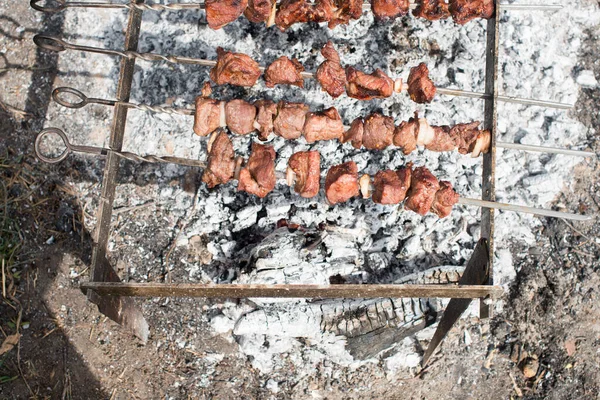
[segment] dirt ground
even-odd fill
[[[82,159],[74,158],[54,167],[42,164],[32,156],[33,139],[42,127],[54,80],[61,72],[56,69],[56,56],[36,50],[31,40],[34,30],[18,27],[39,25],[26,10],[29,4],[0,1],[0,46],[4,48],[0,68],[0,101],[9,107],[0,107],[0,249],[3,291],[0,303],[0,341],[11,349],[0,350],[0,399],[50,398],[55,399],[245,398],[338,398],[493,399],[504,398],[599,399],[600,386],[600,229],[598,225],[543,218],[543,227],[537,231],[537,246],[529,249],[516,242],[512,247],[514,263],[519,266],[517,279],[505,299],[504,311],[488,322],[460,321],[428,368],[415,376],[383,377],[375,364],[334,375],[324,362],[309,379],[295,380],[293,370],[279,376],[264,376],[237,352],[236,345],[209,331],[208,324],[201,324],[219,305],[218,301],[148,299],[142,306],[152,328],[151,340],[146,346],[99,313],[76,286],[87,279],[91,249],[91,234],[84,229],[82,205],[71,183],[80,179],[77,172]],[[574,190],[557,197],[555,206],[597,215],[600,210],[600,169],[596,160],[586,160],[573,172]],[[600,151],[600,90],[582,89],[573,115],[593,131],[588,140],[595,152]],[[600,30],[585,33],[585,51],[580,58],[580,68],[591,70],[600,80]],[[60,30],[60,14],[41,18],[45,33]],[[280,383],[277,394],[264,385],[270,378]],[[194,344],[194,350],[181,350],[180,340]],[[463,328],[471,334],[472,342],[468,347],[464,342]],[[17,344],[9,345],[11,335]]]

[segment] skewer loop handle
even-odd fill
[[[61,129],[57,128],[46,128],[39,133],[36,138],[34,145],[34,150],[36,155],[41,161],[52,164],[58,163],[65,159],[73,150],[71,146],[65,133]],[[64,146],[64,150],[57,156],[45,155],[41,147],[42,140],[47,137],[54,136],[52,135],[57,135],[61,139]]]
[[[52,95],[53,100],[57,103],[65,107],[70,108],[76,109],[81,108],[88,104],[88,98],[85,94],[78,90],[74,88],[70,87],[60,87],[53,90]]]
[[[66,7],[66,0],[30,0],[30,6],[34,9],[38,11],[44,12],[55,13],[64,10]],[[39,5],[44,4],[46,5]]]
[[[33,38],[34,43],[39,47],[45,50],[53,51],[57,52],[61,52],[67,49],[66,43],[60,39],[50,36],[37,34]]]

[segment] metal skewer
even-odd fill
[[[98,156],[105,156],[112,153],[129,160],[140,162],[163,163],[172,163],[187,166],[206,168],[206,163],[200,161],[176,157],[151,155],[141,156],[134,153],[121,151],[116,151],[106,148],[91,146],[86,146],[74,145],[70,143],[66,135],[61,129],[55,128],[46,128],[37,135],[34,145],[34,150],[37,157],[44,162],[53,164],[62,161],[71,153],[76,152],[91,154]],[[581,215],[536,208],[481,200],[461,197],[458,202],[459,204],[532,214],[557,218],[561,218],[579,221],[588,221],[592,219],[592,216]],[[58,135],[64,145],[64,149],[58,156],[52,156],[45,154],[41,147],[43,139],[52,135]],[[276,177],[282,180],[285,176],[277,172]]]
[[[74,109],[83,107],[89,104],[98,104],[110,106],[122,105],[126,107],[148,112],[166,113],[177,115],[194,115],[196,110],[188,108],[179,108],[159,106],[153,106],[142,104],[95,98],[90,98],[80,91],[70,87],[60,87],[53,90],[52,95],[53,100],[65,107]],[[526,151],[541,152],[583,157],[596,157],[595,153],[590,151],[576,150],[542,146],[503,142],[496,142],[496,147]],[[64,93],[77,98],[70,101],[64,97]],[[346,125],[345,129],[350,129]]]
[[[211,60],[169,55],[166,56],[152,53],[141,53],[133,51],[123,51],[71,44],[59,38],[45,35],[35,35],[33,40],[38,47],[50,51],[61,52],[67,49],[123,57],[130,59],[136,58],[147,61],[163,61],[172,63],[187,64],[192,64],[211,67],[216,65],[216,61]],[[569,104],[547,101],[498,95],[497,99],[505,102],[539,106],[562,109],[570,109],[574,106]],[[447,95],[465,97],[486,99],[490,97],[490,94],[442,88],[436,88],[438,93]],[[313,73],[307,72],[302,72],[301,75],[305,78],[313,79],[315,77]],[[260,70],[264,72],[265,68],[261,66]]]

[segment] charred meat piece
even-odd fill
[[[382,204],[397,204],[403,201],[409,186],[402,180],[397,172],[392,170],[385,170],[381,171],[378,171],[374,178],[374,191],[372,195],[372,199],[375,203]]]
[[[393,141],[394,145],[400,147],[405,155],[409,154],[417,148],[417,138],[419,129],[418,114],[415,112],[415,116],[410,118],[408,121],[404,121],[397,127],[395,129]]]
[[[412,173],[410,190],[407,195],[407,199],[405,203],[405,208],[413,211],[421,215],[425,215],[431,209],[436,193],[440,187],[438,180],[426,167],[417,167]]]
[[[476,18],[481,18],[488,19],[492,17],[494,13],[494,0],[449,0],[449,10],[455,22],[462,25]]]
[[[313,6],[308,0],[283,0],[278,7],[277,14],[275,20],[275,24],[283,31],[293,24],[295,23],[318,22],[325,22],[331,20],[333,16],[333,5],[330,0],[317,0]]]
[[[269,66],[265,71],[265,79],[267,87],[273,87],[277,84],[285,84],[298,86],[303,88],[304,82],[301,72],[303,72],[304,68],[299,61],[295,58],[291,60],[287,56],[282,56],[269,65]]]
[[[377,20],[384,20],[393,19],[405,15],[409,12],[409,0],[371,0],[371,5],[372,11],[374,15]]]
[[[270,15],[275,0],[248,0],[248,5],[244,12],[244,16],[250,21],[254,23],[259,23],[267,21]]]
[[[235,163],[235,157],[232,143],[225,131],[221,129],[213,134],[209,142],[209,146],[208,165],[203,174],[202,181],[206,183],[210,189],[217,185],[227,183],[234,177]]]
[[[295,180],[294,189],[301,197],[309,198],[313,197],[318,194],[320,187],[320,153],[317,151],[302,151],[294,154],[290,157],[288,164],[289,169],[294,173],[292,175]]]
[[[262,140],[267,140],[269,136],[273,131],[273,126],[275,117],[277,114],[277,105],[273,101],[269,100],[257,100],[254,104],[257,109],[257,114],[255,128],[257,128],[259,132],[259,138]]]
[[[256,115],[256,107],[253,105],[241,99],[237,99],[227,102],[225,108],[226,124],[230,131],[239,135],[245,135],[255,130],[254,122]]]
[[[415,17],[422,18],[432,21],[434,20],[445,19],[449,17],[450,13],[448,9],[448,6],[444,0],[417,0],[417,7],[413,10],[413,14]]]
[[[309,110],[308,106],[302,103],[289,103],[281,100],[278,104],[278,112],[274,122],[274,131],[277,135],[289,140],[299,138],[302,134],[307,114]]]
[[[451,213],[453,205],[457,203],[459,199],[459,195],[455,191],[451,183],[447,181],[439,181],[440,189],[436,192],[432,206],[430,210],[441,218],[445,218]]]
[[[257,143],[252,143],[252,152],[249,158],[248,163],[240,172],[238,187],[238,191],[244,191],[262,198],[272,191],[276,184],[275,169],[275,152],[272,146],[261,145]]]
[[[435,96],[436,90],[434,83],[429,77],[429,71],[425,63],[421,63],[416,67],[411,68],[408,79],[408,92],[412,100],[417,103],[430,103]]]
[[[205,0],[206,17],[208,24],[211,29],[217,30],[234,21],[240,16],[242,15],[248,4],[248,0]]]
[[[479,133],[479,129],[480,121],[474,121],[470,123],[464,123],[458,124],[452,127],[449,134],[453,139],[457,147],[460,154],[467,154],[471,152],[473,145],[477,138]]]
[[[325,188],[326,198],[331,205],[346,201],[359,194],[358,171],[356,163],[350,160],[349,162],[331,167],[328,172],[326,177]]]
[[[362,140],[362,144],[366,149],[375,150],[380,150],[385,148],[392,144],[394,132],[394,123],[392,118],[384,116],[378,113],[373,113],[366,118],[364,122],[364,130]]]
[[[323,90],[333,97],[336,98],[344,93],[346,85],[346,73],[344,69],[340,64],[340,58],[338,53],[333,46],[332,42],[328,41],[321,51],[326,60],[319,66],[316,72],[316,77],[320,84]]]
[[[210,77],[217,85],[228,84],[250,87],[254,85],[260,76],[261,72],[259,64],[246,54],[229,52],[219,47],[217,49],[217,63],[211,70]]]
[[[363,0],[333,0],[333,5],[334,9],[332,18],[329,20],[328,27],[332,29],[341,24],[347,24],[352,19],[358,19],[362,14]]]
[[[216,130],[220,125],[220,117],[221,109],[219,103],[219,101],[201,96],[200,96],[195,99],[194,132],[200,136],[206,136]]]
[[[321,112],[311,112],[307,114],[305,123],[303,129],[304,137],[308,143],[313,143],[320,140],[330,140],[342,137],[344,130],[344,125],[338,112],[333,106]]]
[[[454,139],[450,135],[451,128],[448,126],[433,126],[433,139],[426,144],[425,148],[431,151],[442,152],[455,150],[456,146]]]
[[[354,120],[351,125],[349,129],[345,132],[340,140],[343,143],[350,141],[354,148],[359,149],[362,147],[364,130],[364,124],[363,119],[359,117]]]
[[[386,75],[382,70],[377,69],[371,74],[367,74],[354,68],[349,65],[346,69],[346,76],[347,84],[346,89],[348,96],[361,100],[370,100],[376,98],[386,98],[391,96],[393,92],[394,84],[393,80]]]

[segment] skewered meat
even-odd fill
[[[417,7],[413,11],[413,16],[423,18],[431,21],[436,20],[449,18],[450,14],[447,3],[443,0],[417,0]]]
[[[286,84],[298,86],[302,88],[304,87],[304,81],[301,74],[304,70],[304,68],[299,61],[295,58],[291,60],[287,56],[282,56],[269,65],[269,66],[265,71],[265,79],[267,87],[273,87],[277,84]]]
[[[405,203],[405,208],[413,211],[421,215],[425,215],[431,209],[436,193],[440,187],[438,180],[426,167],[418,167],[412,172],[410,189],[407,196],[408,197]]]
[[[245,135],[255,130],[254,121],[256,114],[256,107],[253,105],[241,99],[236,99],[228,102],[225,107],[226,123],[228,128],[234,133],[240,135]]]
[[[349,65],[346,69],[346,78],[347,82],[346,89],[348,96],[361,100],[370,100],[376,98],[386,98],[391,96],[393,92],[394,84],[393,80],[386,75],[382,70],[377,69],[371,74],[367,74],[354,68]]]
[[[480,132],[478,128],[481,122],[478,121],[474,121],[470,123],[461,123],[454,126],[450,130],[449,134],[453,139],[457,147],[460,154],[468,154],[473,150],[473,146]]]
[[[205,83],[202,90],[202,96],[196,97],[195,104],[194,125],[193,129],[196,134],[200,136],[206,136],[216,130],[220,125],[220,117],[221,111],[219,101],[207,97],[210,96],[211,92],[210,84]]]
[[[403,201],[409,186],[404,183],[397,172],[392,170],[385,170],[381,171],[378,171],[374,178],[374,191],[372,195],[372,199],[375,203],[382,204],[397,204]]]
[[[216,84],[220,85],[229,83],[233,85],[250,87],[254,85],[260,76],[261,72],[259,64],[246,54],[229,52],[219,47],[217,49],[217,63],[211,70],[210,77]]]
[[[343,123],[339,114],[335,108],[332,107],[321,112],[315,112],[308,113],[303,129],[304,137],[309,144],[319,140],[329,140],[341,138],[344,132],[344,128]]]
[[[349,129],[345,132],[340,140],[343,143],[350,141],[353,147],[359,150],[362,146],[364,130],[364,124],[363,119],[359,117],[354,120],[351,125]]]
[[[248,4],[248,0],[205,0],[206,17],[208,24],[211,29],[217,30],[234,21],[240,16],[242,15]]]
[[[277,105],[273,101],[269,100],[257,100],[254,104],[258,110],[255,125],[259,132],[259,138],[262,140],[267,140],[269,136],[273,131],[273,127],[274,119],[277,114]]]
[[[352,19],[359,19],[362,13],[363,0],[333,0],[334,9],[332,18],[329,20],[328,27],[332,29],[341,24],[347,24]]]
[[[417,145],[417,137],[419,129],[418,115],[415,111],[414,117],[411,117],[408,121],[404,121],[397,127],[395,129],[393,140],[394,145],[400,147],[405,155],[409,154],[416,149]]]
[[[306,115],[309,110],[308,106],[302,103],[289,103],[281,100],[278,104],[278,112],[274,122],[274,131],[277,135],[289,140],[299,138],[302,134],[306,119]]]
[[[494,0],[449,0],[449,10],[455,22],[462,25],[476,18],[481,18],[488,19],[492,17],[494,13]]]
[[[292,171],[292,175],[295,180],[294,189],[301,197],[310,198],[316,196],[320,188],[320,153],[316,151],[304,151],[293,154],[290,158],[288,164],[289,169]]]
[[[202,181],[206,183],[210,189],[219,184],[224,184],[231,180],[234,176],[235,162],[234,149],[231,141],[225,131],[221,129],[212,135],[209,148],[208,165],[203,174]]]
[[[448,126],[433,126],[433,139],[426,144],[425,143],[425,148],[431,151],[441,152],[454,150],[457,147],[453,139],[449,134],[451,128]]]
[[[453,205],[457,203],[459,199],[459,195],[455,192],[451,183],[447,181],[439,181],[440,189],[436,192],[432,206],[430,210],[441,218],[448,216],[451,212]]]
[[[340,58],[338,53],[333,46],[332,42],[328,41],[321,51],[321,53],[326,59],[318,68],[316,72],[316,77],[320,84],[323,90],[333,97],[336,98],[344,93],[346,84],[346,73],[344,69],[340,64]]]
[[[408,79],[408,92],[412,101],[419,103],[430,103],[434,97],[436,92],[436,89],[434,84],[428,75],[429,71],[425,63],[421,63],[416,67],[411,68]]]
[[[366,118],[364,122],[364,128],[362,138],[362,145],[366,148],[372,150],[380,150],[389,146],[392,144],[394,131],[394,123],[392,118],[384,116],[378,113],[373,113]]]
[[[374,15],[377,20],[384,20],[393,19],[407,14],[409,10],[409,0],[372,0],[371,3],[372,10]]]
[[[272,146],[261,145],[257,143],[252,143],[252,151],[247,164],[240,172],[238,187],[238,191],[244,191],[262,198],[272,191],[276,184],[275,169],[275,152]]]
[[[313,5],[306,0],[283,0],[279,5],[275,20],[275,24],[283,31],[293,24],[295,23],[318,22],[325,22],[331,20],[333,16],[333,5],[330,0],[317,0],[314,5]]]
[[[266,22],[270,15],[275,0],[248,0],[248,5],[244,12],[244,16],[251,22],[257,23]]]
[[[356,163],[350,160],[349,162],[331,167],[327,173],[325,185],[325,192],[328,202],[333,205],[340,202],[344,202],[359,194],[358,171]]]

